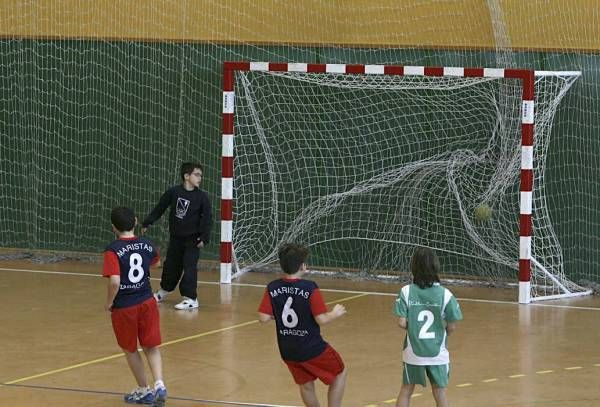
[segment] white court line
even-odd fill
[[[10,271],[57,275],[79,276],[96,277],[103,277],[99,274],[68,272],[38,270],[26,269],[4,268],[0,268],[0,271]],[[389,293],[373,291],[362,291],[320,288],[321,291],[342,293],[349,294],[363,294],[381,296],[387,296],[396,297],[397,293]],[[600,308],[576,306],[535,303],[531,303],[525,306],[534,307],[543,307],[563,309],[585,310],[596,311],[600,311]],[[516,301],[488,300],[483,299],[461,298],[457,298],[461,301],[496,304],[517,305],[521,305]],[[231,286],[246,287],[252,287],[264,289],[266,285],[245,283],[231,283]],[[205,281],[198,281],[198,284],[211,285],[221,285],[221,282]],[[151,278],[151,280],[160,281],[160,278]]]

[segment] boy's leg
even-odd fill
[[[165,405],[167,397],[167,390],[163,380],[162,371],[162,361],[160,352],[158,347],[153,347],[151,348],[144,348],[144,351],[154,378],[155,378],[153,407],[162,407]]]
[[[414,384],[403,384],[397,399],[396,406],[397,407],[408,407],[410,404],[411,397],[413,393],[415,386]]]
[[[137,336],[139,312],[142,305],[137,305],[129,307],[113,309],[111,313],[111,319],[116,339],[125,356],[130,369],[134,376],[139,387],[147,387],[147,381],[143,361],[137,349]]]
[[[436,407],[448,407],[449,405],[446,396],[446,388],[448,385],[450,370],[450,364],[444,365],[426,366],[426,372],[432,386],[432,393],[434,398],[436,402]]]
[[[139,387],[147,387],[147,381],[143,361],[138,351],[132,352],[123,349],[128,364],[134,376]]]
[[[436,402],[436,407],[449,407],[449,405],[448,401],[446,397],[446,388],[444,387],[439,387],[433,384],[432,385],[432,393],[434,398]]]
[[[320,407],[319,402],[316,396],[314,381],[311,381],[304,384],[299,385],[301,396],[305,406],[310,407]]]
[[[163,378],[162,365],[162,361],[160,351],[158,347],[153,347],[151,348],[143,348],[145,354],[151,371],[154,378],[155,382],[162,382],[164,386]]]
[[[162,361],[159,346],[161,344],[160,325],[160,318],[157,304],[152,300],[148,300],[140,305],[140,317],[138,321],[138,333],[139,341],[142,346],[155,381],[152,394],[152,405],[156,407],[160,407],[164,406],[167,396],[167,391],[163,380]]]
[[[403,363],[403,384],[399,393],[396,405],[398,407],[408,407],[416,384],[419,384],[425,387],[426,385],[426,367],[424,366],[412,365],[407,363]]]
[[[296,383],[300,385],[304,401],[311,401],[311,394],[314,394],[314,380],[317,378],[328,386],[328,407],[337,407],[341,406],[343,396],[346,382],[347,371],[341,357],[331,345],[327,345],[324,351],[319,355],[304,362],[286,362],[295,379]],[[315,394],[314,401],[318,404]],[[301,384],[306,382],[306,385]]]
[[[170,292],[174,290],[180,280],[183,269],[183,258],[185,251],[185,240],[171,236],[169,243],[161,277],[160,287],[164,290]]]
[[[125,355],[128,365],[136,380],[138,387],[131,392],[124,395],[124,401],[128,403],[139,404],[152,404],[154,397],[153,393],[147,386],[147,382],[143,360],[137,350],[137,336],[140,311],[144,306],[144,304],[140,304],[129,307],[114,309],[111,314],[111,318],[116,338],[118,343]],[[152,298],[145,302],[152,304],[156,310],[158,316],[158,311],[156,303]]]
[[[193,239],[186,242],[185,249],[183,256],[183,275],[179,287],[180,292],[182,296],[195,300],[197,299],[197,265],[200,253],[200,249],[196,245]]]
[[[328,394],[328,407],[341,407],[345,388],[347,374],[347,370],[345,368],[341,373],[337,375],[335,379],[329,387]]]

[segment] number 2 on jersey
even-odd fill
[[[295,311],[291,307],[293,299],[290,295],[286,301],[282,313],[282,321],[285,327],[289,328],[293,328],[297,326],[298,322],[298,317]]]
[[[434,322],[435,317],[431,311],[427,310],[423,310],[418,314],[417,319],[420,322],[425,321],[419,332],[419,339],[435,339],[435,332],[429,332],[428,330]]]

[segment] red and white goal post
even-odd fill
[[[590,294],[588,289],[572,289],[551,273],[547,277],[551,284],[557,284],[559,293],[542,294],[532,297],[532,263],[544,270],[544,266],[532,258],[533,213],[534,205],[534,157],[534,149],[536,126],[536,77],[545,74],[526,69],[473,68],[379,65],[244,62],[225,62],[223,68],[222,192],[221,209],[221,234],[220,259],[221,283],[230,283],[242,267],[235,263],[241,261],[236,252],[241,252],[234,228],[234,206],[238,204],[234,200],[234,188],[239,186],[234,184],[234,171],[240,171],[234,165],[234,127],[236,127],[236,155],[238,139],[236,117],[236,75],[253,73],[272,74],[276,76],[288,75],[285,80],[294,79],[297,74],[300,80],[313,84],[311,75],[320,78],[331,77],[338,82],[344,76],[352,76],[352,85],[336,83],[332,86],[355,89],[362,82],[367,83],[366,88],[379,89],[384,85],[368,83],[373,78],[389,78],[392,82],[400,78],[428,78],[427,86],[435,85],[436,78],[444,78],[447,88],[452,88],[453,80],[472,81],[463,84],[470,87],[478,77],[483,81],[511,79],[518,84],[520,91],[520,134],[510,135],[516,139],[520,138],[520,167],[519,196],[514,198],[519,207],[518,222],[509,227],[519,236],[518,253],[514,250],[513,264],[518,264],[518,295],[520,304],[538,299]],[[269,250],[262,250],[256,261],[263,263],[276,260],[276,246]],[[274,240],[274,246],[283,239],[290,239],[302,232],[282,232]],[[249,116],[262,116],[255,111],[260,101],[250,101],[246,106]],[[254,131],[262,138],[266,132],[261,122]],[[255,260],[244,256],[243,265],[249,267]],[[484,241],[483,252],[493,252]],[[237,209],[243,212],[235,215],[246,216],[246,209]],[[370,186],[365,188],[367,194],[375,188]],[[441,249],[434,243],[430,244],[435,249]],[[243,86],[253,86],[246,80]],[[331,86],[330,79],[326,78],[327,86]],[[450,252],[461,252],[451,247]],[[271,166],[279,160],[273,158]],[[257,122],[255,117],[247,122]],[[577,72],[566,73],[575,76]],[[516,238],[512,244],[516,248]],[[303,222],[295,221],[296,226]],[[271,213],[275,218],[278,213]],[[298,89],[303,88],[300,82]],[[270,167],[268,171],[276,171]],[[415,242],[421,241],[416,237]]]

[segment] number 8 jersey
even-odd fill
[[[326,349],[327,345],[320,333],[320,327],[314,317],[328,311],[316,283],[310,280],[285,278],[273,281],[268,284],[258,311],[268,315],[272,315],[275,320],[277,332],[278,344],[282,359],[288,361],[303,362],[318,356]]]
[[[462,314],[458,302],[452,293],[437,282],[431,287],[422,289],[415,284],[403,286],[394,305],[394,314],[407,319],[407,332],[404,344],[403,359],[405,363],[416,365],[443,365],[449,363],[449,354],[447,348],[446,322],[454,322],[462,319]]]
[[[158,252],[151,242],[147,239],[142,237],[133,237],[131,238],[121,238],[114,241],[105,249],[104,256],[103,276],[108,277],[111,275],[120,275],[120,285],[119,290],[113,302],[113,308],[124,308],[141,303],[152,297],[152,290],[150,282],[150,266],[158,262],[159,258]]]

